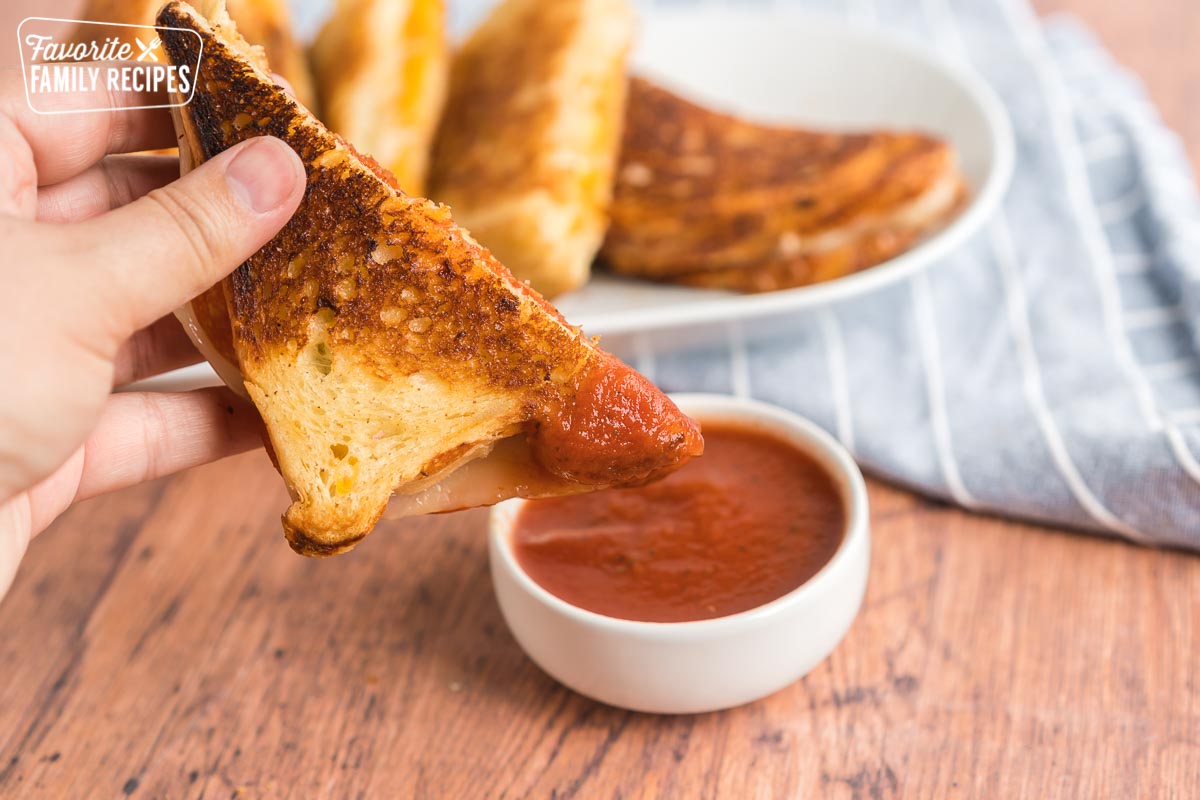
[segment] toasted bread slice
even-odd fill
[[[633,78],[609,229],[601,258],[613,271],[646,278],[745,291],[767,291],[832,279],[889,259],[944,223],[959,207],[965,191],[952,148],[924,134],[883,132],[842,134],[761,125],[706,109],[645,80]]]
[[[201,327],[230,325],[232,356],[265,423],[277,464],[295,499],[282,518],[287,539],[302,554],[325,555],[349,549],[372,529],[395,491],[406,495],[404,513],[439,510],[526,494],[562,494],[649,481],[675,468],[703,449],[697,426],[646,380],[601,350],[455,225],[446,207],[403,194],[387,172],[328,130],[256,66],[217,1],[208,11],[212,25],[182,1],[169,3],[159,14],[160,24],[199,32],[204,54],[193,101],[176,113],[185,165],[204,160],[249,137],[272,134],[290,143],[306,164],[309,185],[300,207],[282,231],[222,284],[228,323],[205,295],[192,319]],[[472,462],[485,463],[500,482],[468,497],[459,492],[453,479]],[[196,37],[164,33],[164,46],[173,63],[196,61]]]
[[[335,10],[319,34],[310,52],[322,110],[321,119],[332,129],[372,156],[395,176],[401,188],[409,194],[425,195],[430,151],[445,99],[450,63],[446,37],[444,0],[338,0]]]
[[[283,76],[293,87],[298,98],[310,108],[316,108],[312,80],[303,50],[293,36],[289,12],[285,0],[228,0],[230,16],[237,22],[242,36],[252,44],[263,48],[272,70]],[[150,26],[156,25],[156,14],[164,0],[87,0],[77,19],[98,22]],[[79,26],[75,34],[76,40],[96,38],[97,32],[94,26]],[[122,35],[119,30],[113,28],[112,35]],[[193,5],[200,5],[204,0],[197,0]]]
[[[457,219],[518,276],[549,297],[583,285],[604,234],[625,99],[627,53],[632,39],[633,17],[626,0],[505,0],[465,42],[453,60],[449,98],[434,150],[430,196],[451,206]]]

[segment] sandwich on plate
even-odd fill
[[[966,192],[953,148],[930,135],[908,132],[835,133],[759,124],[705,108],[643,78],[632,79],[610,225],[600,258],[610,269],[621,274],[694,286],[750,292],[784,289],[838,278],[890,259],[944,225],[962,206]]]
[[[430,149],[444,103],[450,63],[446,37],[444,0],[338,0],[330,18],[321,30],[310,52],[320,102],[322,122],[372,156],[395,176],[402,189],[409,194],[425,195]]]
[[[221,0],[202,3],[201,11],[177,0],[160,10],[158,24],[197,32],[200,36],[163,32],[164,49],[173,63],[194,63],[202,43],[203,58],[192,103],[174,110],[184,171],[249,137],[272,134],[290,144],[307,166],[308,186],[298,211],[278,235],[227,279],[180,312],[186,326],[227,383],[251,397],[265,423],[271,450],[293,498],[282,522],[288,540],[299,553],[324,556],[349,549],[368,534],[392,501],[394,514],[424,513],[488,504],[513,496],[550,496],[645,483],[671,471],[703,450],[699,428],[649,382],[595,345],[456,224],[445,206],[405,194],[386,170],[328,129],[272,80],[260,53],[240,37]]]
[[[461,46],[453,60],[447,105],[435,145],[429,196],[452,207],[456,219],[520,278],[550,297],[585,284],[605,230],[625,103],[627,55],[633,36],[633,12],[625,0],[504,0]]]

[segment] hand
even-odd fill
[[[240,452],[260,444],[256,412],[225,388],[176,394],[112,393],[113,387],[200,360],[171,311],[220,280],[274,236],[297,208],[305,186],[304,168],[296,155],[284,142],[266,137],[244,142],[178,179],[178,158],[158,155],[116,155],[176,145],[168,112],[159,109],[39,116],[27,107],[20,72],[0,71],[0,329],[3,396],[0,400],[0,598],[6,592],[30,539],[75,501]],[[113,105],[150,105],[146,96],[113,98]],[[63,96],[62,108],[73,108],[96,98]]]

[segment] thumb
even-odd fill
[[[290,146],[275,137],[262,137],[245,141],[204,163],[184,177],[129,204],[83,224],[89,229],[81,233],[90,255],[99,256],[91,273],[102,285],[96,287],[99,297],[108,299],[118,324],[117,337],[123,338],[177,308],[224,278],[266,243],[283,227],[293,214],[303,195],[306,182],[303,164]]]

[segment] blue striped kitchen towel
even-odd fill
[[[1023,0],[858,0],[838,7],[849,17],[925,40],[949,58],[970,64],[996,90],[1011,116],[1017,145],[1016,169],[1001,212],[964,248],[904,284],[739,336],[722,346],[654,359],[654,377],[668,391],[739,391],[798,411],[825,425],[875,474],[964,507],[1108,533],[1139,542],[1200,548],[1200,368],[1192,322],[1200,318],[1200,210],[1189,164],[1178,139],[1165,129],[1135,78],[1114,63],[1085,29],[1068,17],[1040,24]]]
[[[725,342],[687,352],[643,353],[637,364],[667,390],[742,393],[801,412],[834,432],[868,471],[963,507],[1102,532],[1140,542],[1200,549],[1200,370],[1193,322],[1200,319],[1200,210],[1190,168],[1180,142],[1163,125],[1135,78],[1113,62],[1088,32],[1071,18],[1038,21],[1024,0],[814,0],[785,5],[809,7],[914,38],[977,71],[1001,97],[1012,120],[1017,146],[1016,170],[1001,212],[968,244],[922,275],[874,294],[762,326],[734,327]],[[479,16],[488,0],[451,2],[459,29]],[[324,3],[311,0],[299,8],[312,26]],[[742,0],[757,9],[770,3]]]

